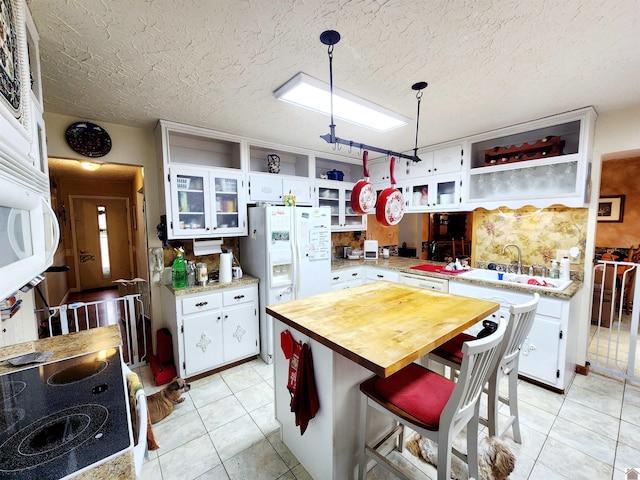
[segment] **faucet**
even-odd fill
[[[517,262],[517,274],[522,274],[521,252],[520,248],[517,245],[513,244],[505,244],[502,250],[502,254],[504,254],[507,247],[515,247],[517,250],[518,255]]]

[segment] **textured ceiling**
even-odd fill
[[[636,0],[511,1],[471,0],[402,1],[398,0],[134,0],[27,0],[40,35],[45,111],[139,127],[151,127],[161,118],[276,142],[328,151],[330,147],[317,137],[328,132],[329,117],[275,100],[271,92],[300,71],[329,82],[327,50],[318,37],[326,29],[338,30],[343,38],[334,49],[334,85],[387,107],[416,121],[416,99],[411,84],[426,80],[420,120],[419,145],[432,144],[593,104],[599,113],[640,105],[640,9]],[[382,135],[336,120],[336,134],[343,138],[401,151],[414,147],[415,123]]]

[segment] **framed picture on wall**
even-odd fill
[[[598,222],[604,222],[619,223],[623,222],[623,216],[625,195],[617,195],[615,196],[604,196],[599,198],[598,214],[597,218]]]

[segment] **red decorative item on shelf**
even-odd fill
[[[496,147],[485,150],[485,166],[492,166],[501,164],[518,162],[562,155],[565,143],[560,136],[548,136],[531,144],[525,143],[518,146],[514,145],[507,147]]]

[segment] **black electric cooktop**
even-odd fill
[[[127,398],[123,377],[120,351],[118,347],[79,356],[6,374],[0,376],[0,478],[44,480],[64,478],[76,472],[108,458],[131,446],[126,402]]]

